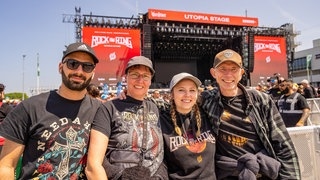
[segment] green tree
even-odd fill
[[[22,100],[22,98],[23,94],[19,92],[15,92],[11,93],[6,93],[5,96],[6,98],[13,99],[18,99]],[[29,98],[25,92],[24,94],[24,98],[27,99]]]

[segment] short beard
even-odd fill
[[[90,78],[86,80],[86,77],[80,75],[80,76],[76,74],[70,74],[69,73],[68,78],[62,69],[61,75],[62,73],[62,81],[65,86],[71,90],[78,91],[83,91],[90,83],[91,82],[91,78]],[[77,76],[83,79],[84,81],[84,83],[76,83],[70,80],[70,76],[71,77],[73,76]]]
[[[287,86],[282,92],[282,94],[288,94],[289,92],[289,88]]]

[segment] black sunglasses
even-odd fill
[[[67,59],[62,63],[66,63],[67,67],[71,70],[77,70],[80,65],[82,66],[82,70],[87,73],[91,73],[94,69],[95,68],[95,64],[94,64],[87,62],[81,62],[74,59]]]

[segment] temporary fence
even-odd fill
[[[320,125],[320,98],[311,98],[309,99],[308,97],[307,101],[309,105],[310,109],[310,114],[308,119],[308,123],[306,124],[311,125]]]

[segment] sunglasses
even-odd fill
[[[95,68],[95,64],[94,64],[87,62],[81,62],[74,59],[67,59],[62,63],[66,63],[67,67],[71,70],[77,70],[80,65],[82,66],[82,70],[87,73],[91,73],[94,69]]]

